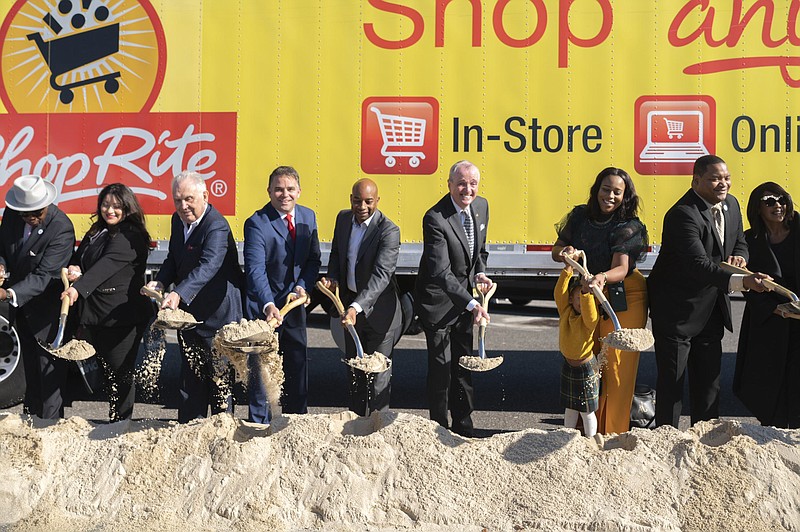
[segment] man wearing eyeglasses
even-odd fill
[[[73,225],[67,216],[54,204],[57,194],[55,186],[38,176],[30,175],[17,178],[5,197],[5,210],[0,227],[0,273],[8,276],[8,281],[0,290],[0,300],[10,303],[15,328],[19,337],[26,382],[24,409],[26,413],[46,419],[56,419],[64,416],[61,387],[66,378],[67,366],[65,360],[53,357],[36,342],[49,343],[54,339],[60,306],[60,295],[63,290],[60,277],[61,268],[66,267],[74,249],[75,238]]]
[[[657,384],[656,425],[671,425],[677,428],[680,419],[685,375],[688,369],[689,378],[691,423],[718,418],[723,329],[732,330],[729,291],[753,290],[760,292],[766,290],[761,281],[770,277],[760,273],[748,275],[732,274],[719,266],[723,262],[745,268],[749,255],[743,233],[741,212],[738,201],[730,194],[731,176],[725,161],[714,155],[699,157],[694,166],[691,188],[664,216],[662,246],[647,283],[658,371]]]

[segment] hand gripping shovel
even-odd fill
[[[80,362],[89,358],[95,354],[95,350],[93,346],[87,342],[82,340],[71,340],[63,346],[62,345],[67,318],[70,306],[70,301],[68,297],[64,297],[61,303],[57,332],[53,343],[49,345],[39,341],[40,346],[56,357]],[[70,284],[67,277],[68,272],[66,268],[61,268],[61,277],[65,290],[69,288]]]
[[[153,323],[153,326],[163,329],[169,329],[182,330],[194,328],[202,322],[197,322],[192,315],[179,309],[174,310],[170,309],[160,309],[156,319]],[[146,295],[156,300],[159,306],[163,303],[164,296],[160,291],[144,286],[141,291]]]
[[[640,351],[650,348],[654,343],[654,339],[651,331],[645,328],[639,329],[623,329],[620,324],[618,318],[610,304],[600,288],[593,285],[592,290],[595,296],[613,323],[615,330],[602,339],[603,343],[609,347],[625,351]],[[592,278],[590,274],[585,266],[575,261],[571,256],[563,255],[565,262],[586,279]],[[578,249],[573,255],[580,255],[584,264],[586,260],[585,253]]]
[[[388,370],[391,366],[391,359],[386,358],[383,354],[377,352],[365,355],[359,338],[353,323],[347,322],[347,329],[355,344],[357,355],[355,358],[345,359],[342,361],[354,368],[367,373],[381,373]],[[335,306],[341,319],[347,314],[344,306],[338,294],[338,285],[335,293],[331,292],[320,280],[316,284],[317,288],[331,300]]]
[[[459,359],[459,365],[467,370],[483,372],[494,369],[500,365],[504,360],[503,355],[487,359],[485,347],[485,333],[487,326],[487,320],[482,318],[479,324],[478,349],[479,356],[461,356]],[[489,290],[485,295],[481,290],[477,290],[477,295],[479,298],[481,306],[488,311],[488,304],[497,287],[497,283],[493,283]]]
[[[778,310],[782,312],[782,317],[791,317],[796,319],[800,319],[800,298],[792,291],[771,280],[763,279],[762,284],[769,289],[776,292],[789,299],[789,303],[779,305]],[[724,262],[720,264],[722,269],[731,273],[749,275],[754,273],[746,268],[738,267],[728,263]]]

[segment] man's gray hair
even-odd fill
[[[478,174],[478,178],[480,178],[480,172],[476,165],[467,160],[460,160],[451,166],[448,176],[448,181],[452,181],[456,177],[458,176],[458,172],[463,168],[475,168]]]
[[[186,170],[175,176],[172,182],[173,193],[181,183],[188,180],[195,188],[197,190],[201,192],[206,191],[206,184],[204,178],[197,172]]]

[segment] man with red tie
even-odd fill
[[[292,311],[282,320],[279,309],[291,294],[301,297],[315,285],[321,263],[315,212],[296,203],[301,193],[299,174],[291,166],[280,166],[270,174],[267,190],[271,201],[250,217],[244,224],[244,255],[247,286],[246,316],[250,319],[276,319],[280,325],[278,331],[285,377],[282,413],[307,413],[308,380],[306,314],[303,309]],[[249,417],[252,422],[268,423],[271,417],[259,368],[260,360],[258,356],[251,356],[250,362],[249,401]]]

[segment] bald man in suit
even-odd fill
[[[489,319],[488,313],[472,296],[473,287],[487,293],[493,282],[484,274],[488,255],[485,246],[489,218],[488,201],[477,195],[481,172],[470,161],[458,161],[450,170],[447,183],[449,192],[425,214],[423,221],[424,248],[420,262],[415,291],[418,314],[425,333],[428,352],[428,378],[427,383],[430,415],[431,419],[461,435],[473,436],[472,412],[474,408],[471,373],[458,364],[459,357],[471,355],[473,342],[472,327],[482,319]],[[448,421],[448,409],[452,418],[452,426]]]

